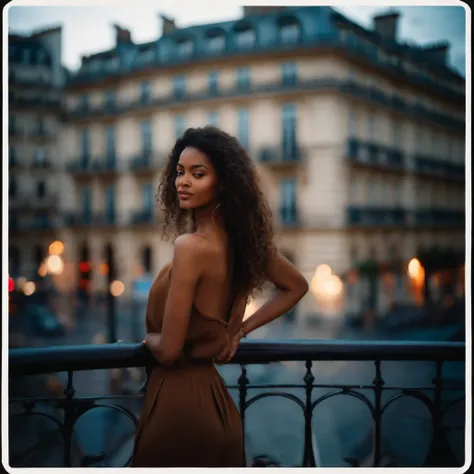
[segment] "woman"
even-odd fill
[[[274,248],[270,209],[259,187],[255,167],[243,147],[233,137],[213,126],[187,130],[174,146],[160,184],[158,195],[165,218],[165,231],[171,225],[179,236],[175,241],[173,260],[161,270],[150,291],[146,317],[147,334],[144,343],[158,362],[149,376],[143,408],[137,427],[132,467],[245,467],[245,460],[241,420],[238,411],[213,363],[225,363],[231,361],[242,337],[282,315],[295,306],[308,290],[306,279]],[[273,282],[280,291],[249,318],[242,321],[249,297],[267,281]]]

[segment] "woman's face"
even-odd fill
[[[177,173],[175,183],[179,200],[180,208],[185,209],[193,209],[206,206],[217,199],[218,195],[218,179],[215,169],[207,156],[200,151],[192,147],[187,147],[182,152],[180,156],[176,171]]]

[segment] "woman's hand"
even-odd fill
[[[161,334],[157,333],[147,333],[144,340],[142,341],[144,345],[148,348],[155,358],[156,358],[156,354],[158,353],[159,343],[160,345]]]
[[[233,358],[236,352],[241,340],[245,335],[242,329],[239,329],[230,340],[229,344],[225,347],[223,351],[214,359],[214,362],[218,364],[224,364],[230,362]]]

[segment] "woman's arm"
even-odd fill
[[[148,334],[144,342],[158,362],[164,365],[172,364],[180,357],[184,344],[194,297],[197,285],[202,275],[206,258],[206,242],[201,237],[186,233],[175,240],[170,286],[166,302],[161,334],[154,333]]]
[[[293,308],[302,298],[307,293],[309,286],[305,278],[294,266],[294,265],[279,252],[276,252],[275,256],[270,263],[266,272],[267,279],[275,284],[278,290],[276,294],[263,305],[244,322],[241,327],[241,335],[243,336],[281,316]]]

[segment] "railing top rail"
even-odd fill
[[[283,341],[275,340],[269,341],[253,340],[242,342],[232,362],[242,364],[257,364],[284,361],[303,361],[307,360],[320,361],[342,360],[361,361],[377,360],[392,361],[465,361],[465,344],[461,342],[366,341],[333,341],[303,340]],[[72,371],[146,366],[153,365],[154,361],[148,350],[140,343],[114,343],[116,344],[64,346],[37,348],[9,349],[9,375],[13,376]]]

